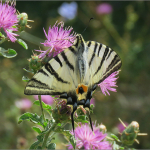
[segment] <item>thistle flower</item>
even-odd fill
[[[49,47],[46,51],[39,50],[35,50],[41,52],[41,55],[40,53],[39,58],[44,58],[44,57],[47,53],[49,57],[52,56],[54,57],[55,56],[61,52],[65,49],[71,46],[72,46],[73,43],[75,39],[75,35],[73,32],[71,35],[71,31],[74,29],[71,27],[70,27],[63,29],[64,25],[64,23],[63,22],[57,23],[57,21],[53,27],[50,26],[48,32],[48,34],[46,34],[46,32],[43,28],[46,38],[48,39],[43,43],[42,43],[44,46]],[[57,26],[61,25],[60,26],[60,27]]]
[[[11,32],[16,31],[17,31],[19,30],[15,27],[13,26],[16,26],[18,22],[18,20],[15,7],[12,3],[10,7],[8,4],[9,2],[2,4],[2,0],[0,3],[0,31],[2,27],[2,29],[3,29],[9,39],[13,42],[14,42],[18,39],[15,38],[15,36],[20,36],[14,33]]]
[[[41,95],[41,99],[45,104],[52,105],[54,101],[53,97],[52,97],[48,95]],[[37,101],[38,99],[38,95],[34,95],[34,97]]]
[[[75,132],[76,144],[76,148],[81,149],[112,149],[112,148],[108,141],[105,140],[105,139],[107,135],[108,134],[103,134],[99,129],[99,128],[94,125],[93,132],[92,131],[88,124],[83,125],[79,126],[75,129],[74,134]],[[72,145],[70,143],[68,146],[68,149],[73,149]],[[71,132],[72,134],[74,133],[72,132]]]
[[[122,133],[123,132],[125,128],[122,123],[119,123],[117,126],[119,132]],[[130,125],[126,122],[123,123],[127,126]]]
[[[116,82],[116,81],[118,78],[119,77],[114,77],[119,74],[119,71],[117,71],[113,73],[102,82],[99,84],[98,85],[101,89],[103,94],[106,96],[106,92],[109,96],[111,94],[107,91],[109,90],[110,91],[116,92],[116,89],[112,87],[117,87]]]

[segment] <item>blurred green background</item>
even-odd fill
[[[29,98],[33,103],[34,99],[32,96],[24,96],[24,90],[26,83],[21,80],[23,75],[30,77],[33,76],[22,69],[24,68],[28,68],[28,63],[27,59],[30,58],[34,50],[39,49],[39,45],[43,49],[45,48],[39,43],[46,40],[43,30],[43,26],[47,32],[50,25],[53,26],[57,20],[65,22],[65,26],[72,26],[75,32],[82,34],[85,40],[93,40],[104,44],[114,49],[118,53],[122,60],[123,64],[117,82],[117,92],[110,92],[110,96],[105,96],[98,90],[94,93],[95,103],[94,114],[91,116],[93,121],[97,120],[97,122],[106,125],[108,132],[112,132],[116,134],[116,129],[115,128],[119,122],[118,118],[121,118],[125,122],[137,121],[140,125],[140,132],[150,133],[150,74],[150,6],[150,2],[146,1],[133,1],[123,2],[115,1],[105,2],[109,7],[104,8],[110,11],[100,11],[100,5],[104,3],[100,1],[92,1],[76,2],[77,8],[77,14],[73,16],[72,19],[68,19],[58,12],[58,8],[63,7],[66,12],[68,6],[64,5],[64,1],[17,1],[16,9],[20,12],[26,12],[30,20],[34,20],[34,23],[28,23],[33,27],[30,29],[26,28],[26,33],[22,33],[21,38],[25,40],[29,48],[27,51],[17,43],[6,42],[0,45],[6,49],[11,48],[16,50],[18,54],[15,58],[8,59],[1,56],[0,59],[0,138],[0,148],[3,149],[29,148],[30,144],[36,140],[36,134],[32,129],[33,124],[29,122],[24,122],[18,125],[17,122],[19,116],[23,113],[28,111],[34,113],[41,114],[39,106],[33,106],[27,110],[23,110],[16,107],[15,101],[20,100],[23,98]],[[138,139],[141,144],[134,143],[133,147],[139,149],[146,149],[150,148],[150,140],[149,136],[139,136]],[[64,143],[66,142],[62,135],[57,137],[56,135],[57,149],[65,148]],[[88,24],[90,17],[95,17],[91,21],[87,29],[82,33]]]

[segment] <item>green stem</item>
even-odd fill
[[[50,128],[49,131],[46,134],[43,142],[43,141],[42,148],[45,148],[46,147],[47,140],[49,136],[50,135],[50,137],[54,136],[55,133],[56,133],[55,130],[56,129],[57,123],[54,123]],[[64,127],[66,125],[66,123],[62,123],[62,127]],[[50,135],[50,133],[52,134]],[[52,132],[52,133],[51,132]]]
[[[42,148],[45,148],[46,146],[47,140],[49,136],[50,133],[55,131],[55,127],[57,126],[57,123],[54,123],[50,128],[48,132],[46,133],[42,146]]]
[[[45,118],[43,108],[41,99],[41,95],[38,95],[38,98],[39,100],[42,113],[42,116],[45,122]]]

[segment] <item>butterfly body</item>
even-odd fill
[[[92,95],[96,88],[98,84],[104,80],[110,75],[121,67],[121,61],[118,55],[110,48],[100,43],[93,41],[89,41],[85,42],[82,35],[78,34],[72,46],[66,49],[59,54],[53,58],[34,75],[30,81],[28,82],[24,92],[27,95],[60,95],[60,98],[67,99],[67,105],[72,105],[72,113],[71,115],[73,130],[74,128],[73,114],[79,105],[81,105],[85,108],[90,108],[90,102]],[[89,116],[91,127],[92,129],[92,124]]]

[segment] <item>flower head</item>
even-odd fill
[[[23,110],[28,109],[32,106],[32,102],[28,99],[24,98],[18,101],[15,101],[16,108],[17,106],[18,108]]]
[[[61,52],[65,49],[71,46],[72,46],[73,43],[75,39],[75,35],[73,32],[71,35],[71,31],[74,29],[71,27],[70,27],[63,29],[64,25],[64,23],[63,22],[57,23],[57,21],[53,27],[50,26],[48,32],[48,33],[47,35],[45,29],[44,32],[47,39],[44,43],[42,43],[44,46],[49,47],[46,51],[36,50],[37,51],[41,52],[41,55],[40,53],[39,58],[44,58],[44,57],[47,53],[49,57],[53,55],[53,57],[60,53]],[[60,26],[60,27],[57,26],[61,25]]]
[[[106,92],[109,96],[110,95],[108,91],[108,90],[111,91],[116,92],[116,89],[112,87],[117,87],[116,82],[116,80],[119,78],[115,77],[115,76],[119,74],[119,71],[117,71],[113,73],[109,76],[102,82],[99,84],[98,85],[101,89],[103,94],[106,95]]]
[[[18,31],[18,29],[13,27],[16,26],[18,22],[17,13],[16,15],[16,10],[13,4],[12,3],[10,7],[8,4],[8,2],[3,4],[2,3],[1,1],[0,4],[0,31],[2,27],[5,32],[8,38],[13,42],[15,42],[17,39],[14,37],[19,35],[16,34],[11,32],[16,31]]]
[[[54,101],[53,97],[52,97],[48,95],[41,95],[41,99],[45,104],[52,105]],[[38,99],[38,95],[34,95],[34,97],[37,101]]]
[[[118,129],[121,134],[125,128],[122,123],[119,123],[117,126]],[[127,126],[130,125],[126,122],[123,123]]]
[[[65,18],[69,19],[69,20],[73,19],[76,15],[77,14],[77,10],[78,6],[76,2],[71,2],[70,4],[65,2],[61,3],[63,4],[58,8],[58,13]]]
[[[103,134],[99,129],[99,128],[94,125],[93,132],[91,129],[88,124],[86,124],[84,125],[79,126],[75,129],[74,134],[75,132],[76,143],[76,147],[79,149],[107,149],[112,149],[112,148],[108,141],[105,140],[105,138],[107,135],[108,134]],[[72,145],[70,143],[68,146],[68,149],[73,149]]]
[[[110,14],[112,11],[112,6],[110,4],[106,3],[101,3],[103,4],[98,5],[96,9],[97,13],[100,14]]]

